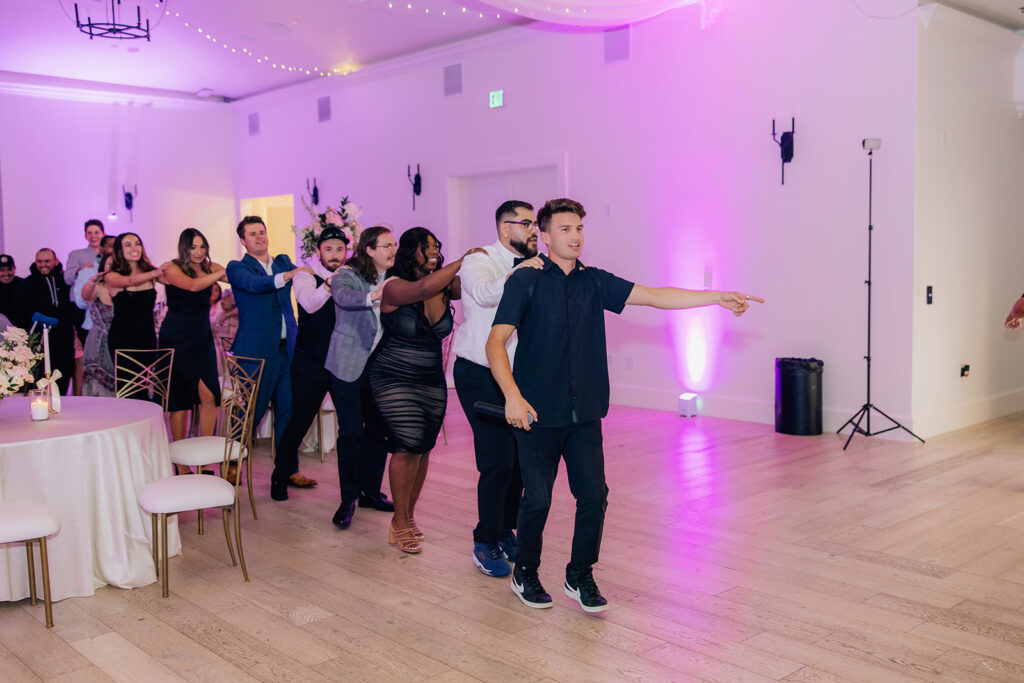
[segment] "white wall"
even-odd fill
[[[913,413],[915,426],[925,435],[948,431],[1024,408],[1024,339],[1001,326],[1015,299],[1024,291],[1020,255],[1024,249],[1024,184],[1024,121],[1019,120],[1014,101],[1015,62],[1024,40],[1019,35],[938,5],[932,14],[923,12],[919,40],[919,58],[914,247]],[[925,305],[926,286],[934,286],[934,305]],[[970,364],[970,377],[961,380],[958,368],[965,363]]]
[[[875,167],[875,401],[891,414],[909,422],[916,35],[915,13],[887,21],[868,18],[849,2],[733,0],[710,30],[700,30],[697,8],[684,8],[632,28],[632,60],[603,65],[603,33],[522,29],[425,56],[236,103],[239,195],[244,196],[304,192],[306,178],[317,175],[323,199],[333,202],[344,193],[365,207],[365,222],[388,221],[399,229],[422,223],[446,238],[446,178],[495,160],[565,153],[569,194],[588,206],[586,260],[643,283],[702,288],[708,276],[713,288],[737,288],[766,296],[769,302],[738,321],[722,310],[670,313],[634,309],[608,323],[614,401],[672,410],[681,387],[701,384],[705,413],[769,422],[773,419],[774,357],[814,355],[825,360],[824,397],[827,427],[835,428],[863,404],[867,217],[867,160],[858,143],[865,137],[883,137],[886,146]],[[796,114],[796,157],[780,187],[778,150],[769,135],[773,115],[785,129]],[[710,372],[701,383],[688,379],[687,350],[700,347],[690,339],[701,326],[707,334]],[[442,96],[442,67],[456,63],[463,65],[464,93]],[[405,165],[422,163],[425,191],[412,213]],[[316,124],[316,97],[331,94],[335,120]],[[489,112],[487,92],[504,88],[507,107]],[[260,113],[262,134],[248,138],[245,117]],[[539,204],[549,197],[524,197]]]
[[[177,256],[177,238],[183,227],[196,226],[210,239],[213,258],[222,262],[235,257],[237,241],[233,231],[235,216],[233,113],[224,105],[183,108],[155,104],[139,106],[100,101],[89,93],[64,90],[58,99],[0,92],[0,177],[3,183],[3,248],[15,257],[20,275],[27,275],[36,250],[44,245],[55,249],[63,262],[70,250],[85,246],[82,223],[93,216],[104,221],[109,235],[128,230],[140,233],[152,261],[160,262]],[[119,201],[121,183],[128,180],[139,185],[133,224]],[[117,199],[119,217],[115,222],[107,218],[112,197]]]

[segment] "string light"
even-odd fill
[[[317,66],[310,68],[300,65],[290,66],[271,60],[269,56],[257,57],[255,52],[247,47],[234,46],[226,42],[218,41],[215,36],[185,19],[180,11],[165,10],[161,19],[179,20],[185,28],[195,28],[196,32],[213,45],[220,45],[232,54],[253,59],[259,65],[288,72],[322,77],[336,75],[346,75],[360,68],[358,64],[347,62],[338,67],[322,70]],[[470,12],[467,6],[461,6],[461,12],[455,11],[449,14],[448,10],[424,7],[422,3],[403,2],[404,8],[392,1],[384,0],[349,0],[364,6],[396,14],[405,14],[438,20],[461,16],[466,19],[477,20],[491,19],[500,21],[503,15],[499,12]],[[519,15],[519,8],[513,8],[514,15]]]

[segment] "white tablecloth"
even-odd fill
[[[172,475],[167,434],[160,406],[146,401],[89,397],[64,397],[62,403],[63,412],[41,422],[31,422],[27,397],[10,397],[0,401],[0,501],[34,501],[48,503],[59,515],[62,529],[48,541],[52,599],[91,595],[104,583],[123,588],[140,587],[157,581],[151,553],[151,518],[138,505],[137,494],[148,482]],[[25,548],[23,544],[0,545],[0,601],[20,600],[29,596]],[[173,555],[181,551],[176,521],[169,526],[169,549]]]

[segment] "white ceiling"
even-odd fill
[[[90,39],[74,27],[74,0],[0,0],[0,71],[188,93],[209,89],[216,95],[235,99],[317,78],[319,73],[372,64],[529,21],[501,12],[481,0],[167,0],[158,6],[157,0],[141,0],[153,26],[152,41]],[[1024,29],[1023,0],[943,0],[943,4],[955,6],[1015,30]],[[110,0],[79,0],[79,13],[102,20],[110,5]],[[133,17],[135,0],[123,0]]]
[[[1014,30],[1019,31],[1024,30],[1024,0],[942,0],[942,4],[954,7]]]
[[[523,19],[506,15],[476,0],[165,0],[158,8],[156,0],[142,0],[142,12],[148,12],[152,30],[152,41],[91,39],[74,26],[74,0],[0,0],[0,71],[193,93],[207,87],[216,95],[239,98],[319,77],[317,72],[371,64],[523,23]],[[78,7],[83,20],[88,10],[94,21],[102,20],[109,10],[111,0],[79,0]],[[135,23],[135,0],[122,0],[130,22]],[[269,63],[256,62],[269,56]]]

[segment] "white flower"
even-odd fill
[[[344,208],[346,215],[349,220],[354,222],[358,220],[361,215],[361,210],[356,204],[352,203],[347,203]]]
[[[35,355],[29,347],[24,345],[18,345],[12,351],[12,359],[22,364],[26,364],[30,363],[35,359]]]
[[[8,341],[17,344],[23,344],[27,342],[28,338],[27,332],[21,328],[13,326],[8,326],[2,334],[3,338]]]

